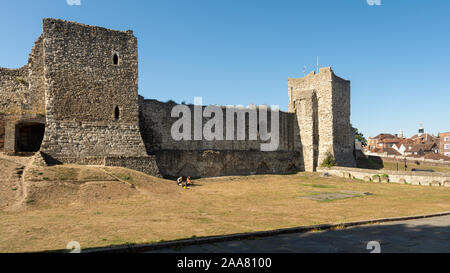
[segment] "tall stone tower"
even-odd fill
[[[299,127],[300,133],[301,152],[303,156],[305,171],[315,171],[317,167],[321,164],[326,157],[328,152],[335,156],[337,166],[343,166],[354,167],[356,164],[353,154],[354,146],[354,137],[350,122],[350,81],[337,77],[333,72],[331,68],[321,68],[318,74],[312,72],[308,75],[302,78],[288,79],[289,97],[289,112],[295,113]]]
[[[46,113],[46,128],[43,142],[41,146],[41,151],[61,161],[65,158],[76,158],[118,156],[147,156],[139,128],[138,105],[138,71],[137,40],[131,31],[114,31],[99,27],[91,26],[54,19],[43,19],[43,45],[42,49],[44,72],[43,77],[44,81]]]

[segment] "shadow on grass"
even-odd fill
[[[366,169],[370,169],[379,170],[384,168],[383,159],[382,161],[381,157],[375,156],[369,156],[367,157],[359,157],[356,161],[358,169],[359,168]]]
[[[146,252],[161,253],[370,253],[373,249],[368,247],[369,242],[379,242],[381,253],[450,253],[450,228],[450,216],[441,216],[405,221],[397,221],[389,223],[350,227],[342,225],[328,226],[313,226],[303,232],[293,231],[285,231],[278,235],[259,235],[250,233],[235,239],[225,239],[203,243],[181,239],[172,241],[159,240],[159,243],[169,243],[169,246],[151,244],[145,245],[128,244],[116,245],[104,248],[97,248],[83,249],[83,251],[96,250],[93,252],[118,253],[142,253]],[[52,251],[52,253],[58,253],[69,252],[67,250]],[[191,239],[213,238],[211,237],[198,237],[192,236]],[[116,251],[112,248],[119,247]]]

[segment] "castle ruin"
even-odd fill
[[[260,174],[280,174],[301,171],[314,171],[329,152],[334,156],[338,166],[354,166],[353,147],[354,139],[350,124],[350,82],[335,76],[331,68],[323,68],[302,78],[288,80],[289,96],[289,112],[279,112],[279,149],[271,152],[260,151],[261,140],[204,140],[174,141],[170,134],[171,126],[177,119],[171,117],[171,110],[176,104],[146,99],[138,95],[138,73],[137,40],[132,31],[117,31],[55,19],[43,19],[43,32],[36,42],[30,54],[28,64],[18,69],[0,68],[0,150],[8,154],[34,153],[46,163],[69,163],[128,167],[151,174],[172,177],[183,175],[195,177]],[[244,117],[247,137],[249,133],[247,113]],[[237,125],[238,114],[234,119]]]

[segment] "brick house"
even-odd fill
[[[443,133],[439,134],[440,142],[440,144],[439,153],[446,156],[450,156],[450,132],[446,132],[448,133]]]

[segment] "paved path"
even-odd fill
[[[406,221],[392,222],[374,225],[354,227],[346,229],[317,232],[288,234],[250,240],[232,241],[201,245],[188,246],[183,248],[173,249],[163,249],[153,252],[166,253],[263,253],[267,252],[274,253],[368,253],[372,251],[366,249],[368,242],[377,241],[381,244],[381,253],[450,253],[450,216],[438,217]]]

